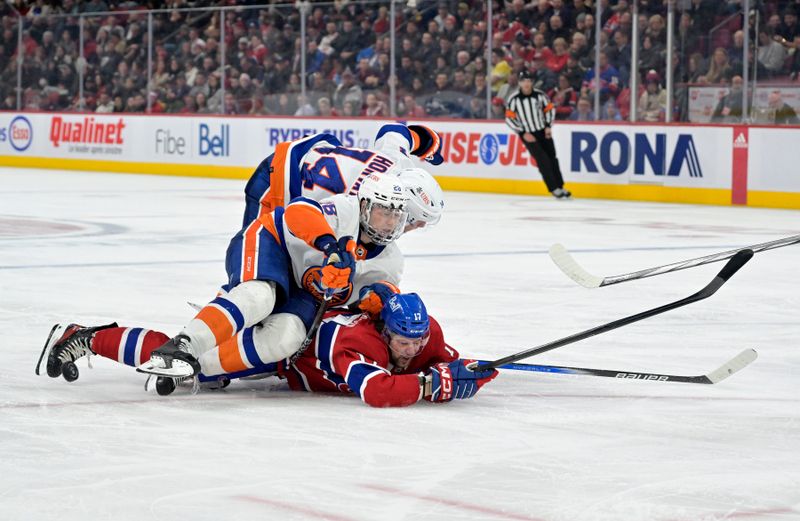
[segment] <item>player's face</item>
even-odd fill
[[[389,333],[389,345],[392,361],[395,365],[403,368],[407,366],[411,359],[419,354],[428,342],[429,338],[429,333],[420,338],[410,338],[395,334]]]
[[[389,235],[393,234],[400,224],[406,218],[406,214],[402,210],[392,209],[379,205],[373,205],[371,210],[369,223],[380,235]]]

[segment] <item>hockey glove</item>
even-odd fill
[[[355,241],[349,236],[342,237],[337,241],[332,235],[325,235],[318,238],[315,245],[326,255],[321,272],[321,281],[323,289],[328,289],[339,290],[349,287],[352,283],[352,279],[355,273]]]
[[[430,373],[426,377],[426,382],[429,376],[431,386],[429,395],[425,392],[425,399],[434,402],[446,402],[454,399],[465,399],[473,397],[483,385],[495,378],[498,374],[497,370],[483,371],[472,371],[465,366],[475,361],[471,360],[458,359],[448,363],[444,362],[431,367]]]
[[[360,300],[358,306],[361,311],[367,313],[374,318],[380,316],[384,303],[395,294],[400,293],[399,288],[390,282],[384,281],[380,281],[364,287],[360,291]]]
[[[440,136],[435,131],[424,125],[409,125],[408,127],[415,139],[417,146],[410,152],[433,165],[438,165],[443,162],[443,158],[440,152],[442,144]]]

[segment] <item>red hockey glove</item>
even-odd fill
[[[400,292],[399,288],[390,282],[384,281],[380,281],[364,287],[360,291],[360,301],[358,305],[359,309],[374,318],[380,316],[384,302],[390,298],[391,296]]]
[[[426,377],[426,381],[430,378],[430,394],[427,393],[427,382],[426,382],[425,399],[434,402],[446,402],[454,399],[465,399],[473,397],[483,385],[492,380],[499,374],[496,370],[484,371],[472,371],[466,367],[475,360],[458,359],[448,363],[444,362],[432,366],[430,372]]]

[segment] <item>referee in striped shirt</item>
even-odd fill
[[[506,106],[506,122],[520,137],[531,155],[535,159],[548,190],[556,198],[570,198],[572,194],[563,187],[564,183],[552,137],[551,125],[555,115],[555,108],[544,92],[533,87],[533,75],[529,70],[524,70],[519,73],[519,90],[508,99]]]

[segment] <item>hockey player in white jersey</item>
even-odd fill
[[[409,155],[413,155],[433,165],[441,164],[441,139],[435,131],[423,125],[406,125],[394,123],[383,125],[378,132],[371,150],[343,146],[337,138],[330,134],[316,134],[290,142],[279,143],[272,154],[262,161],[251,176],[245,188],[246,206],[243,221],[243,228],[260,215],[284,206],[299,196],[318,201],[335,194],[344,193],[355,195],[362,179],[369,174],[391,174],[405,178],[412,202],[410,217],[417,227],[426,224],[434,224],[441,214],[442,206],[441,190],[435,180],[423,170],[416,167]]]
[[[346,305],[357,301],[362,289],[382,280],[397,285],[402,275],[403,257],[394,241],[402,234],[408,219],[408,194],[397,177],[368,175],[361,183],[356,197],[339,194],[319,202],[300,197],[268,214],[262,214],[232,239],[225,257],[229,280],[223,288],[226,292],[204,307],[178,335],[152,353],[150,362],[140,367],[140,371],[161,376],[180,377],[195,375],[202,370],[206,374],[228,373],[284,359],[296,351],[306,334],[323,292],[333,291],[333,305]],[[245,335],[238,334],[247,327],[252,345],[244,345]],[[244,355],[242,360],[236,360],[236,354]]]
[[[280,145],[275,149],[282,161],[264,160],[248,183],[246,216],[257,216],[232,240],[226,263],[230,280],[224,289],[230,290],[204,308],[186,329],[198,326],[197,321],[201,316],[211,324],[197,350],[213,374],[239,371],[254,367],[261,360],[255,354],[253,340],[266,339],[264,350],[270,360],[299,347],[316,309],[315,301],[298,288],[304,288],[318,297],[324,286],[321,281],[323,271],[340,250],[347,250],[347,244],[325,242],[325,258],[314,248],[303,261],[292,262],[291,273],[293,284],[280,284],[265,298],[254,284],[238,289],[233,271],[240,272],[238,283],[250,280],[259,270],[258,259],[271,249],[263,246],[269,242],[261,217],[270,215],[266,208],[297,190],[313,199],[328,193],[328,189],[343,186],[357,193],[365,176],[382,173],[399,174],[407,194],[405,230],[437,224],[443,209],[443,195],[437,182],[424,170],[414,167],[405,150],[410,150],[432,164],[441,163],[439,136],[427,127],[392,124],[383,126],[376,138],[376,146],[381,152],[341,147],[335,137],[323,134]],[[340,202],[326,202],[326,216],[340,224],[349,219],[350,225],[336,226],[340,230],[351,228],[353,223],[363,222],[365,240],[355,245],[355,253],[360,261],[353,264],[355,284],[336,289],[334,304],[351,304],[374,282],[381,280],[390,285],[397,284],[402,273],[402,257],[393,241],[403,230],[383,231],[368,219],[352,219],[361,209],[337,210],[346,198],[340,197]],[[86,349],[52,351],[48,347],[48,375],[59,376],[61,362],[72,362],[91,351]],[[242,307],[248,310],[253,303],[264,304],[258,310],[242,314],[237,304],[229,305],[225,297],[243,301]],[[325,186],[325,179],[342,179],[341,184]],[[302,214],[302,199],[290,213]],[[255,321],[256,325],[240,335],[235,333]],[[375,294],[368,292],[364,296],[375,306]],[[392,237],[387,246],[379,243],[387,237]],[[267,163],[270,167],[267,178],[263,176]],[[344,233],[358,237],[359,233],[352,230]],[[290,231],[289,242],[297,239]],[[282,168],[283,175],[275,175]]]

